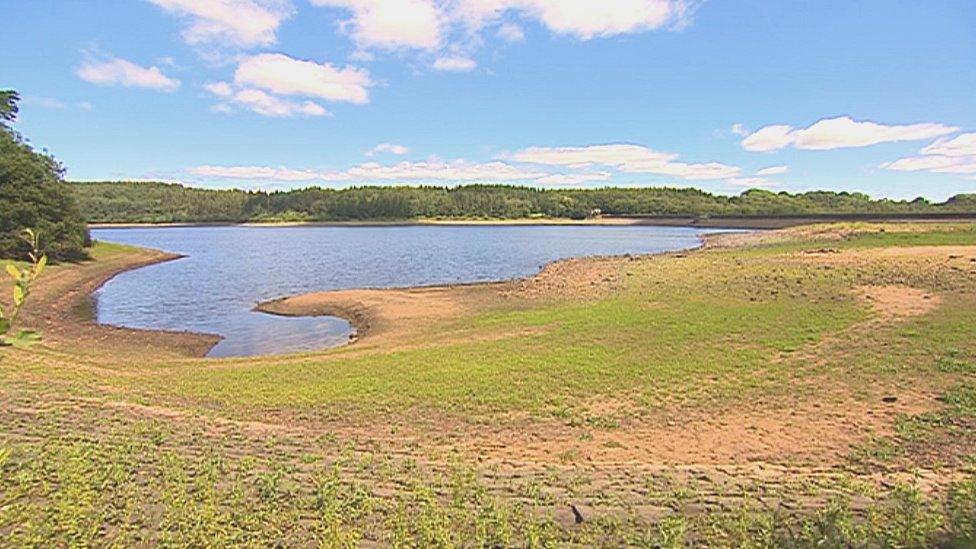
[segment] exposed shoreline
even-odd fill
[[[840,222],[931,223],[971,222],[976,220],[976,214],[961,214],[940,215],[928,214],[915,216],[908,214],[852,214],[757,216],[611,216],[578,220],[563,218],[479,219],[425,219],[378,221],[312,221],[290,222],[281,221],[261,222],[186,222],[164,223],[92,223],[87,226],[93,229],[116,228],[242,227],[398,227],[421,226],[657,226],[722,229],[779,229],[811,224]]]
[[[132,270],[179,259],[185,256],[147,248],[131,247],[132,251],[107,258],[71,264],[55,269],[41,279],[32,295],[32,299],[24,311],[23,321],[25,325],[39,329],[47,342],[57,345],[66,343],[93,353],[109,352],[126,352],[136,350],[187,357],[204,357],[222,338],[214,334],[134,328],[100,323],[94,318],[92,304],[94,293],[116,276]]]
[[[423,322],[446,316],[418,314],[421,309],[430,309],[433,302],[440,303],[440,313],[459,313],[463,304],[482,303],[486,300],[519,298],[526,288],[542,285],[565,286],[571,278],[584,283],[602,283],[612,266],[638,257],[690,253],[707,248],[716,234],[705,233],[697,247],[675,251],[646,254],[624,254],[613,256],[583,256],[558,260],[546,264],[537,272],[527,276],[497,281],[418,286],[383,289],[347,289],[285,296],[257,304],[253,310],[272,315],[293,317],[312,316],[334,316],[348,321],[354,328],[354,336],[349,343],[319,348],[309,352],[327,352],[386,332],[391,325],[400,322]],[[80,315],[96,291],[115,276],[131,270],[178,259],[184,256],[146,248],[133,248],[138,251],[106,264],[98,261],[72,266],[74,286],[63,299],[49,300],[38,299],[34,309],[50,311],[42,320],[45,332],[64,333],[71,340],[88,338],[110,348],[122,344],[154,347],[159,346],[183,356],[203,358],[222,338],[214,334],[135,328],[97,323],[90,313]]]
[[[706,233],[701,235],[699,245],[691,248],[653,253],[586,256],[556,260],[545,264],[540,270],[531,275],[496,281],[398,287],[377,289],[348,289],[306,293],[282,297],[259,303],[253,310],[273,315],[289,317],[335,316],[347,321],[356,329],[351,343],[383,336],[394,336],[410,331],[403,326],[412,322],[437,320],[449,316],[445,311],[455,312],[459,310],[474,309],[472,305],[509,299],[531,299],[543,294],[552,295],[575,289],[582,289],[597,295],[617,281],[615,274],[624,263],[654,257],[681,256],[713,248],[721,239],[722,233]],[[743,233],[735,233],[739,238],[722,245],[736,247],[745,245],[755,239]],[[608,287],[592,289],[597,283]]]

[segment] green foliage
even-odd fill
[[[90,222],[148,222],[331,221],[432,219],[514,219],[538,217],[583,219],[595,214],[685,216],[742,215],[886,214],[976,212],[976,197],[961,195],[937,205],[921,201],[874,200],[861,193],[811,192],[799,194],[777,193],[755,189],[730,197],[687,188],[622,188],[551,190],[499,185],[469,185],[453,187],[357,187],[342,189],[309,188],[284,192],[196,189],[174,184],[143,182],[94,182],[71,184],[84,215]]]
[[[0,346],[13,345],[25,345],[39,341],[40,337],[35,332],[27,330],[21,330],[11,337],[7,335],[14,329],[17,318],[30,294],[33,283],[43,272],[47,263],[47,257],[40,252],[38,235],[28,228],[24,233],[23,238],[31,248],[29,254],[30,266],[22,268],[10,263],[6,264],[6,273],[13,279],[12,298],[12,305],[9,311],[5,310],[0,304]]]
[[[53,260],[73,260],[85,257],[84,248],[87,242],[87,230],[70,189],[62,180],[62,168],[52,157],[35,151],[21,136],[0,122],[0,258],[23,258],[29,250],[19,236],[25,228],[33,228],[45,236],[39,249]],[[17,111],[17,95],[13,92],[0,92],[0,121],[12,121]]]
[[[18,104],[17,104],[20,99],[19,94],[13,90],[0,90],[0,126],[5,126],[7,122],[11,122],[14,121],[19,110]]]

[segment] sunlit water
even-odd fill
[[[359,227],[227,227],[117,228],[92,230],[94,239],[160,249],[188,257],[123,273],[106,283],[95,295],[96,318],[101,323],[130,327],[218,334],[224,338],[208,354],[215,357],[286,353],[334,346],[347,341],[353,329],[347,321],[332,317],[287,318],[252,311],[257,303],[282,296],[335,289],[392,287],[500,280],[533,274],[548,261],[577,256],[659,252],[691,248],[699,245],[700,229],[642,226],[413,226]]]

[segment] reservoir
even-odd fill
[[[259,302],[290,295],[338,289],[380,288],[493,281],[532,275],[548,262],[571,257],[673,251],[698,247],[702,230],[691,228],[644,226],[559,226],[414,225],[408,226],[312,226],[278,227],[232,226],[128,228],[102,228],[91,230],[96,240],[147,247],[184,255],[181,259],[125,272],[110,280],[94,294],[97,322],[134,328],[211,333],[224,337],[207,356],[218,357],[277,354],[325,348],[346,343],[353,329],[346,320],[333,317],[286,318],[252,311]]]

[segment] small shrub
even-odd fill
[[[29,266],[20,268],[8,262],[5,270],[14,282],[12,294],[13,300],[10,309],[4,309],[0,304],[0,346],[5,345],[27,344],[38,341],[39,337],[37,333],[29,330],[21,330],[12,336],[8,335],[14,330],[17,319],[30,294],[33,284],[43,271],[47,263],[47,257],[39,251],[39,239],[36,233],[28,229],[24,231],[23,239],[27,242],[30,247],[29,257],[31,262]]]

